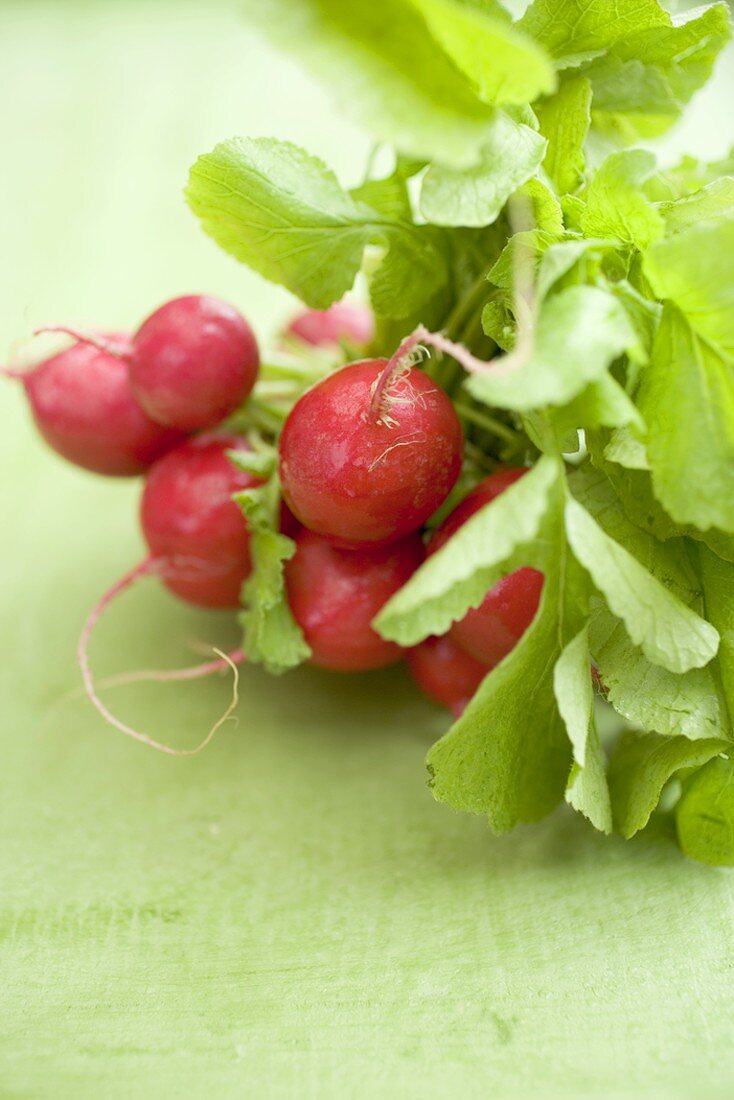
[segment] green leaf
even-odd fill
[[[701,768],[686,785],[676,811],[676,823],[679,842],[684,854],[703,863],[715,866],[730,866],[734,864],[734,763],[729,759],[715,758]]]
[[[526,360],[505,366],[500,359],[494,368],[485,373],[472,375],[465,384],[474,397],[490,405],[524,411],[550,405],[564,405],[583,391],[589,383],[600,380],[614,359],[636,343],[636,338],[625,311],[612,295],[600,288],[574,285],[544,301],[540,309],[532,352]]]
[[[689,155],[684,155],[677,164],[670,168],[660,171],[647,182],[645,189],[648,197],[661,203],[674,201],[691,194],[716,181],[721,177],[734,175],[734,148],[726,156],[718,160],[710,162],[701,161]]]
[[[672,234],[694,226],[703,221],[715,219],[721,217],[734,218],[734,177],[725,176],[715,180],[693,193],[674,200],[659,203],[658,208],[664,217],[667,233]]]
[[[664,309],[650,362],[643,374],[637,403],[647,424],[646,448],[651,468],[654,492],[670,516],[680,524],[693,524],[703,530],[715,527],[734,534],[734,367],[722,359],[711,346],[696,336],[683,315],[669,303]]]
[[[291,613],[286,594],[283,565],[295,552],[296,546],[293,540],[279,533],[277,527],[280,493],[276,474],[263,487],[236,493],[234,498],[241,508],[249,526],[252,571],[243,587],[243,608],[239,617],[244,633],[244,649],[249,661],[262,665],[271,673],[279,674],[307,660],[311,655],[311,651]]]
[[[632,641],[641,648],[651,662],[678,673],[706,665],[716,654],[719,637],[715,628],[695,613],[641,565],[631,553],[604,532],[591,516],[577,501],[570,499],[566,506],[566,527],[570,544],[577,559],[587,570],[597,588],[603,595],[611,611],[622,620]]]
[[[434,230],[392,220],[354,199],[342,189],[333,173],[319,160],[293,144],[272,139],[232,139],[199,158],[192,169],[187,193],[188,203],[201,220],[203,227],[221,247],[272,281],[284,285],[312,308],[327,308],[352,286],[368,243],[383,245],[381,280],[390,285],[390,294],[378,299],[388,316],[405,316],[441,285],[447,278],[446,262]]]
[[[587,0],[533,0],[517,26],[537,40],[550,51],[554,57],[570,61],[605,50],[615,43],[628,37],[644,28],[670,25],[670,17],[655,0],[600,0],[592,4]]]
[[[200,156],[192,168],[187,193],[188,203],[201,220],[205,230],[224,249],[272,281],[286,286],[314,308],[325,308],[350,289],[362,262],[363,249],[373,236],[373,221],[379,217],[365,205],[356,203],[340,186],[335,176],[322,162],[291,143],[266,139],[234,139],[216,146],[212,153]]]
[[[404,646],[414,645],[431,634],[442,634],[471,607],[478,607],[489,589],[502,576],[520,564],[534,564],[535,539],[548,506],[549,492],[560,476],[558,461],[544,456],[529,472],[469,519],[442,549],[430,556],[403,588],[382,609],[373,624],[381,635]],[[515,564],[514,558],[518,552],[524,560]]]
[[[643,150],[629,150],[608,156],[592,180],[586,195],[586,209],[580,222],[586,236],[615,238],[628,247],[645,249],[664,232],[664,222],[661,214],[643,193],[642,186],[655,170],[656,162],[653,154]]]
[[[496,220],[510,195],[536,172],[543,158],[545,147],[545,139],[528,126],[517,122],[505,112],[497,110],[478,161],[473,167],[461,170],[433,163],[424,177],[420,197],[421,211],[427,220],[437,225],[478,227],[490,224]]]
[[[513,308],[513,296],[509,291],[498,289],[492,293],[483,308],[481,318],[483,332],[503,351],[509,351],[514,347],[516,338],[516,329]]]
[[[588,625],[584,627],[562,650],[554,666],[553,680],[555,699],[572,745],[574,762],[566,791],[566,800],[587,818],[597,829],[609,833],[612,827],[611,810],[605,772],[605,762],[594,721],[594,695],[591,676],[591,661],[588,642]]]
[[[668,736],[682,735],[690,740],[730,736],[729,720],[714,671],[714,663],[681,675],[672,673],[648,661],[631,642],[623,624],[600,603],[593,603],[590,624],[590,646],[610,703],[630,724]]]
[[[667,589],[688,605],[700,604],[701,586],[700,579],[691,561],[686,542],[681,537],[662,542],[649,532],[630,520],[607,477],[588,463],[584,463],[569,475],[569,485],[574,496],[609,537],[623,546]]]
[[[550,417],[558,439],[563,438],[569,431],[603,426],[614,427],[633,425],[639,430],[644,430],[644,422],[634,404],[620,385],[610,374],[605,374],[596,382],[592,383],[579,395],[566,405],[550,410]]]
[[[291,50],[310,71],[329,86],[329,93],[378,140],[390,143],[409,156],[464,167],[476,162],[494,110],[480,99],[467,77],[462,74],[428,29],[426,22],[408,0],[393,0],[387,5],[364,0],[290,0],[245,0],[246,15],[279,47]]]
[[[383,227],[383,234],[388,247],[388,251],[370,278],[370,297],[373,308],[379,316],[397,319],[407,317],[422,309],[428,301],[444,287],[449,276],[446,241],[441,231],[432,226],[403,226]]]
[[[487,277],[488,282],[499,288],[509,291],[514,290],[515,274],[518,261],[518,250],[522,250],[524,260],[531,259],[535,267],[539,264],[545,252],[553,243],[553,235],[537,228],[518,232],[510,237],[497,260],[488,272]]]
[[[453,0],[411,0],[412,4],[423,16],[432,34],[455,64],[470,80],[480,98],[488,103],[505,104],[524,104],[555,88],[556,80],[554,68],[545,50],[513,26],[505,13],[500,14],[494,5],[489,11]]]
[[[644,469],[623,468],[605,459],[603,453],[608,437],[606,433],[591,429],[587,434],[587,443],[595,466],[603,471],[614,487],[625,512],[634,523],[662,540],[677,539],[685,535],[704,543],[722,557],[734,562],[734,536],[713,528],[704,532],[693,526],[676,524],[664,510],[654,494],[650,472]]]
[[[547,139],[547,147],[542,166],[560,195],[573,192],[582,184],[585,168],[584,144],[590,127],[592,89],[589,81],[583,77],[574,77],[563,82],[556,94],[540,103],[536,108],[541,134]]]
[[[553,692],[553,667],[562,650],[584,625],[587,583],[566,546],[562,520],[562,484],[558,481],[552,490],[537,542],[535,562],[546,575],[538,614],[513,650],[486,678],[460,719],[429,752],[428,761],[433,796],[457,809],[486,815],[494,831],[505,832],[520,822],[536,821],[547,813],[563,798],[571,764],[571,752],[565,726]]]
[[[644,256],[644,273],[658,298],[672,300],[686,316],[695,332],[711,343],[728,358],[734,358],[734,221],[729,219],[697,225],[654,244]]]
[[[518,189],[517,195],[525,197],[530,202],[532,225],[539,231],[554,239],[558,239],[562,236],[564,231],[562,210],[559,200],[547,186],[536,177],[530,179]]]
[[[668,21],[669,25],[640,28],[620,39],[602,57],[592,60],[584,71],[592,82],[594,95],[594,122],[604,128],[616,130],[622,138],[653,137],[666,131],[677,118],[695,91],[709,79],[715,60],[730,35],[729,17],[726,5],[720,2],[704,10],[693,11]]]
[[[608,777],[615,828],[627,839],[645,827],[660,798],[664,786],[676,772],[683,768],[702,766],[731,746],[726,741],[715,739],[691,741],[684,737],[661,737],[652,733],[625,732],[616,745],[610,760]]]
[[[589,238],[566,240],[551,244],[544,253],[538,274],[536,289],[539,299],[546,297],[552,288],[576,269],[580,269],[580,273],[575,282],[586,283],[586,268],[599,262],[604,252],[617,247],[617,242],[600,239]]]
[[[609,461],[620,465],[628,469],[639,470],[649,470],[649,461],[644,443],[636,436],[630,427],[620,427],[613,432],[604,450],[604,457]]]
[[[734,719],[734,563],[724,560],[703,545],[699,550],[699,558],[707,617],[719,632],[721,639],[717,663],[723,690],[727,703],[730,718]]]
[[[632,724],[666,735],[680,734],[690,738],[729,737],[729,723],[726,705],[718,680],[717,662],[681,674],[674,674],[652,663],[632,644],[623,624],[598,600],[591,600],[590,645],[610,702]],[[662,542],[629,520],[613,487],[606,477],[586,464],[574,471],[569,480],[572,491],[610,537],[620,543],[670,592],[697,611],[702,609],[701,580],[692,562],[688,543],[680,538]],[[724,634],[721,630],[720,654],[724,653]],[[707,617],[717,626],[708,612]]]
[[[636,359],[637,363],[646,362],[649,358],[662,313],[660,304],[644,297],[625,279],[618,279],[610,284],[609,289],[624,307],[631,323],[638,337],[641,353]],[[606,258],[609,262],[616,257],[608,254]]]
[[[412,221],[412,210],[406,176],[398,166],[394,172],[381,179],[367,179],[360,185],[350,189],[349,193],[356,202],[364,204],[388,219]]]

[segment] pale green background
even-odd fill
[[[275,683],[256,670],[243,672],[239,719],[200,758],[172,760],[144,750],[106,727],[83,699],[68,696],[78,681],[73,649],[83,616],[100,591],[142,554],[134,509],[140,486],[103,481],[65,466],[37,442],[19,391],[8,383],[0,388],[2,472],[2,776],[0,884],[0,1096],[61,1098],[154,1097],[373,1098],[726,1098],[733,1092],[732,876],[685,862],[662,835],[631,843],[602,839],[564,809],[539,827],[494,840],[482,823],[433,804],[424,782],[423,752],[445,723],[442,714],[420,701],[399,670],[350,680],[304,670]],[[349,179],[367,146],[322,90],[248,34],[232,4],[192,3],[13,3],[0,5],[0,79],[4,113],[0,133],[0,332],[4,347],[42,321],[131,326],[158,301],[179,292],[203,289],[238,300],[264,336],[289,300],[238,267],[203,237],[180,198],[187,166],[197,152],[234,133],[285,135],[326,156]],[[100,629],[93,656],[99,672],[191,661],[190,643],[233,640],[229,619],[188,610],[149,582],[120,602]],[[221,680],[174,689],[156,686],[109,694],[121,714],[180,744],[191,744],[227,702],[229,687]],[[722,152],[732,135],[723,92],[731,83],[731,57],[716,94],[699,100],[685,140],[698,151]]]

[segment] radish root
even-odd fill
[[[26,382],[28,377],[31,372],[30,370],[17,369],[9,367],[0,367],[0,375],[9,378],[23,382]]]
[[[85,693],[90,701],[107,723],[133,739],[167,755],[182,756],[196,755],[206,747],[220,728],[233,714],[239,699],[239,671],[235,662],[241,651],[235,651],[231,656],[215,648],[217,659],[191,668],[178,670],[122,674],[122,679],[113,677],[118,683],[149,679],[163,682],[194,679],[228,667],[233,673],[232,697],[226,709],[204,738],[196,747],[189,749],[178,749],[159,741],[121,721],[107,707],[99,697],[90,664],[88,650],[91,635],[102,614],[114,599],[134,584],[138,579],[161,571],[165,564],[158,559],[149,557],[127,572],[112,586],[104,594],[93,608],[84,624],[79,640],[77,652]]]
[[[98,690],[144,682],[156,682],[165,683],[196,680],[220,672],[225,671],[233,665],[242,664],[245,660],[245,654],[241,648],[233,650],[226,654],[215,647],[206,647],[220,655],[218,659],[179,669],[145,669],[116,674],[95,682]]]
[[[33,335],[36,336],[47,333],[58,333],[68,336],[80,343],[89,345],[100,351],[121,359],[129,358],[132,348],[130,344],[125,342],[117,342],[105,339],[72,327],[63,325],[47,325],[34,330]]]

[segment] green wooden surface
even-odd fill
[[[11,1097],[280,1097],[725,1098],[734,1088],[732,961],[733,877],[683,861],[662,834],[632,843],[601,839],[565,810],[540,826],[498,841],[482,825],[434,804],[424,784],[423,753],[445,719],[419,700],[399,670],[351,680],[303,670],[275,683],[254,669],[243,672],[238,727],[228,727],[202,757],[176,761],[145,751],[107,728],[79,696],[73,648],[83,615],[102,588],[142,553],[134,515],[138,485],[105,482],[65,466],[37,443],[17,388],[0,388],[2,496],[2,800],[0,812],[0,1095]],[[130,325],[156,301],[183,290],[206,289],[239,299],[265,333],[288,299],[237,268],[203,238],[179,198],[186,167],[198,150],[235,131],[291,135],[346,169],[367,144],[339,120],[323,92],[251,39],[236,17],[236,5],[31,3],[0,5],[0,71],[7,113],[2,122],[0,329],[5,344],[45,319]],[[191,643],[233,639],[229,618],[187,610],[149,583],[125,597],[101,628],[93,654],[98,671],[189,662]],[[190,745],[227,702],[228,684],[221,680],[176,689],[151,686],[109,694],[120,712],[161,736]],[[712,99],[701,105],[692,139],[725,141]]]

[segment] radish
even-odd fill
[[[165,585],[187,602],[210,608],[238,608],[241,586],[250,571],[249,534],[241,510],[231,498],[234,492],[260,484],[259,478],[235,468],[227,456],[228,450],[250,450],[246,441],[234,434],[212,433],[192,438],[154,465],[147,478],[141,504],[141,521],[145,539]]]
[[[112,354],[89,343],[76,343],[27,371],[4,371],[22,382],[37,426],[44,439],[57,453],[77,465],[93,472],[114,476],[130,476],[142,473],[157,459],[185,438],[183,434],[154,423],[139,406],[132,394],[125,364]],[[100,339],[119,343],[124,337],[113,333]]]
[[[234,307],[218,299],[203,295],[190,295],[171,300],[154,311],[131,338],[124,340],[104,340],[65,326],[48,326],[40,331],[64,332],[81,342],[95,346],[121,359],[128,365],[130,384],[135,397],[144,410],[156,423],[187,432],[214,427],[236,409],[247,399],[255,383],[259,367],[258,347],[250,326]]]
[[[406,662],[416,683],[430,698],[449,709],[458,719],[484,678],[490,670],[463,650],[448,636],[430,637],[407,652]]]
[[[351,551],[340,549],[318,535],[303,529],[296,538],[296,552],[285,568],[288,598],[294,617],[301,627],[312,652],[311,663],[320,667],[342,671],[360,671],[378,668],[397,662],[401,656],[400,646],[383,639],[373,630],[371,623],[383,605],[409,578],[423,561],[424,553],[422,541],[418,535],[412,535],[385,547],[373,547]]]
[[[390,359],[368,359],[346,366],[315,385],[296,402],[285,423],[279,442],[280,474],[284,497],[295,516],[307,527],[345,548],[388,543],[419,528],[444,500],[459,476],[462,452],[462,430],[450,399],[408,359]]]
[[[544,577],[542,573],[532,567],[523,567],[500,580],[487,594],[479,608],[469,610],[465,616],[451,628],[450,635],[455,642],[477,660],[491,667],[497,664],[512,650],[535,616],[539,604]],[[436,553],[468,519],[526,473],[526,468],[510,468],[497,471],[478,484],[459,504],[435,531],[428,547],[428,554]]]
[[[172,300],[155,310],[135,334],[129,364],[132,389],[141,405],[156,422],[186,430],[198,430],[216,425],[245,401],[255,384],[259,366],[258,347],[252,330],[242,315],[231,305],[210,296],[192,295]]]
[[[374,317],[368,308],[357,303],[343,301],[336,303],[324,311],[308,310],[294,317],[284,331],[284,335],[291,337],[313,346],[338,346],[346,345],[355,348],[363,347],[374,338]]]

